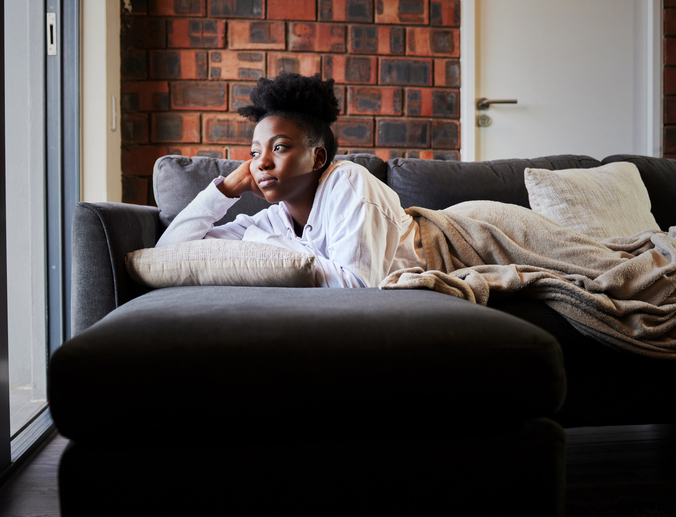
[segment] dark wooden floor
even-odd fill
[[[568,484],[567,517],[659,517],[676,516],[676,425],[632,426],[608,428],[583,428],[567,430],[567,478]],[[57,434],[35,456],[32,461],[18,470],[0,490],[0,517],[56,517],[60,515],[58,497],[57,471],[59,458],[68,441]]]
[[[56,433],[37,453],[30,462],[20,467],[0,489],[0,517],[60,517],[57,474],[59,459],[67,443],[66,439]]]

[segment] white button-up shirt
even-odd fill
[[[315,284],[324,287],[375,287],[390,273],[399,269],[425,266],[418,225],[402,208],[396,193],[361,166],[345,160],[331,165],[321,176],[308,220],[300,237],[295,234],[293,221],[283,201],[251,216],[241,214],[232,222],[219,226],[213,226],[239,198],[226,198],[216,187],[224,178],[218,177],[188,205],[173,221],[158,241],[157,247],[206,238],[241,240],[271,244],[291,250],[315,254]]]

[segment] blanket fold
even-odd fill
[[[544,302],[561,314],[581,333],[611,346],[647,356],[676,359],[676,226],[667,233],[656,230],[646,230],[630,237],[616,237],[599,242],[561,226],[531,210],[519,206],[489,201],[470,201],[439,211],[415,207],[406,211],[418,221],[428,269],[415,268],[393,272],[380,285],[381,289],[426,288],[486,305],[490,293],[521,293]]]

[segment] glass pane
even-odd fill
[[[15,434],[46,406],[45,259],[44,188],[45,182],[44,135],[45,131],[44,100],[44,4],[40,1],[30,0],[26,2],[5,2],[5,50],[6,70],[12,70],[12,74],[6,74],[5,87],[6,110],[5,117],[7,156],[6,161],[7,251],[11,436]]]

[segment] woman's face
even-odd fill
[[[255,128],[251,148],[252,160],[250,166],[250,171],[268,202],[284,201],[291,205],[312,205],[317,187],[321,169],[325,160],[325,153],[321,147],[309,147],[307,134],[291,120],[276,116],[268,116],[259,122]]]

